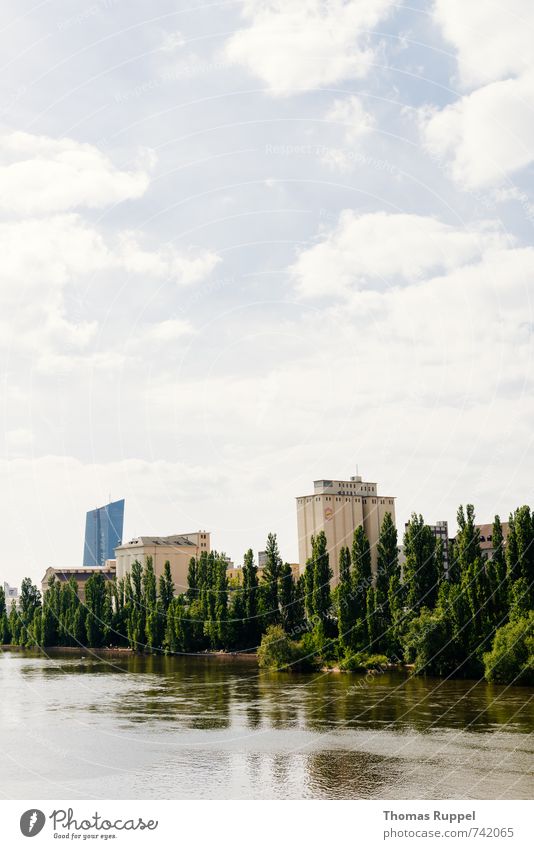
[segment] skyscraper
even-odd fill
[[[83,560],[83,566],[103,566],[106,560],[114,559],[114,550],[122,541],[124,513],[124,498],[93,510],[87,512]]]

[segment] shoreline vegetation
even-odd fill
[[[534,684],[534,515],[528,506],[519,507],[510,517],[506,541],[498,515],[493,522],[493,556],[489,561],[482,551],[472,504],[457,510],[458,534],[446,553],[421,515],[412,514],[403,538],[405,561],[400,567],[397,532],[389,512],[384,517],[377,546],[377,574],[372,573],[370,544],[362,527],[356,529],[351,546],[342,549],[337,567],[337,587],[331,588],[332,571],[324,531],[312,538],[312,555],[297,581],[280,556],[276,535],[268,534],[264,571],[260,578],[251,548],[245,553],[241,581],[229,580],[225,555],[212,552],[190,560],[186,591],[176,595],[169,562],[157,580],[151,557],[133,563],[129,574],[115,582],[96,572],[86,583],[83,603],[75,579],[62,583],[52,576],[43,597],[28,577],[22,581],[19,608],[6,609],[5,596],[0,587],[0,643],[8,647],[113,653],[188,655],[226,659],[242,657],[256,660],[261,668],[288,671],[380,672],[389,669],[410,669],[414,674],[481,679],[505,684]]]
[[[39,653],[46,656],[69,654],[85,659],[89,657],[112,656],[122,656],[139,657],[141,653],[128,647],[105,647],[95,648],[84,646],[18,646],[11,644],[0,645],[0,652],[11,651]],[[208,650],[201,652],[179,653],[170,654],[163,652],[158,652],[158,656],[168,656],[222,661],[226,662],[237,661],[252,661],[258,665],[259,657],[257,652],[226,651],[221,649],[212,651]],[[357,671],[368,673],[374,673],[390,671],[413,671],[413,664],[387,662],[389,663],[362,666],[358,669],[349,669],[336,665],[324,666],[316,670],[323,673],[343,673]]]

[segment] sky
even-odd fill
[[[532,501],[534,200],[534,6],[530,0],[409,0],[236,0],[227,3],[196,0],[3,0],[0,24],[0,340],[2,579],[16,586],[26,574],[39,582],[47,567],[81,566],[85,512],[112,499],[126,498],[124,537],[210,530],[213,545],[239,563],[246,548],[263,549],[268,531],[277,532],[283,559],[297,560],[296,496],[311,493],[313,479],[362,476],[396,499],[398,528],[416,511],[430,523],[446,518],[454,531],[457,505],[474,502],[481,523]]]

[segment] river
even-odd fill
[[[2,753],[0,760],[0,792],[4,798],[24,799],[203,798],[209,799],[404,798],[529,799],[533,797],[533,689],[492,685],[481,682],[418,678],[399,671],[370,675],[324,673],[296,674],[259,672],[254,662],[211,658],[71,655],[60,651],[48,657],[33,652],[5,651],[0,654]]]

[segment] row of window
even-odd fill
[[[315,501],[320,502],[324,498],[325,501],[331,501],[333,500],[331,496],[315,496]],[[388,504],[393,506],[393,499],[379,499],[379,503],[382,505]],[[299,504],[310,503],[313,499],[313,497],[309,497],[307,498],[302,498],[297,500]],[[361,499],[359,497],[352,496],[348,497],[344,497],[346,502],[353,500],[357,503],[359,503]],[[343,497],[339,496],[335,496],[335,501],[342,501]],[[372,503],[376,504],[378,499],[372,499]],[[367,498],[363,498],[364,503],[367,503]]]

